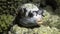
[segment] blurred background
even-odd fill
[[[34,28],[33,30],[31,29],[24,28],[20,28],[24,34],[25,30],[27,32],[29,31],[30,33],[29,34],[35,34],[33,33],[38,34],[60,34],[60,0],[0,0],[0,34],[7,34],[8,31],[10,26],[13,22],[15,18],[18,13],[17,10],[18,6],[21,6],[22,4],[29,3],[33,3],[38,6],[38,7],[43,9],[47,11],[44,12],[44,15],[43,20],[44,24],[42,24],[42,26],[38,28]],[[17,27],[19,26],[14,26]],[[16,27],[15,29],[17,29]],[[21,32],[20,34],[22,34]],[[29,33],[25,33],[27,34]],[[24,31],[23,32],[23,30],[24,30]]]

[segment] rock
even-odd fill
[[[14,25],[8,33],[9,34],[59,34],[60,33],[58,29],[54,27],[50,28],[49,26],[45,26],[41,25],[41,27],[32,29],[30,28],[19,27],[18,25]]]

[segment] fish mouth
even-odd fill
[[[43,22],[43,20],[41,19],[37,19],[36,21],[38,25],[41,25]]]

